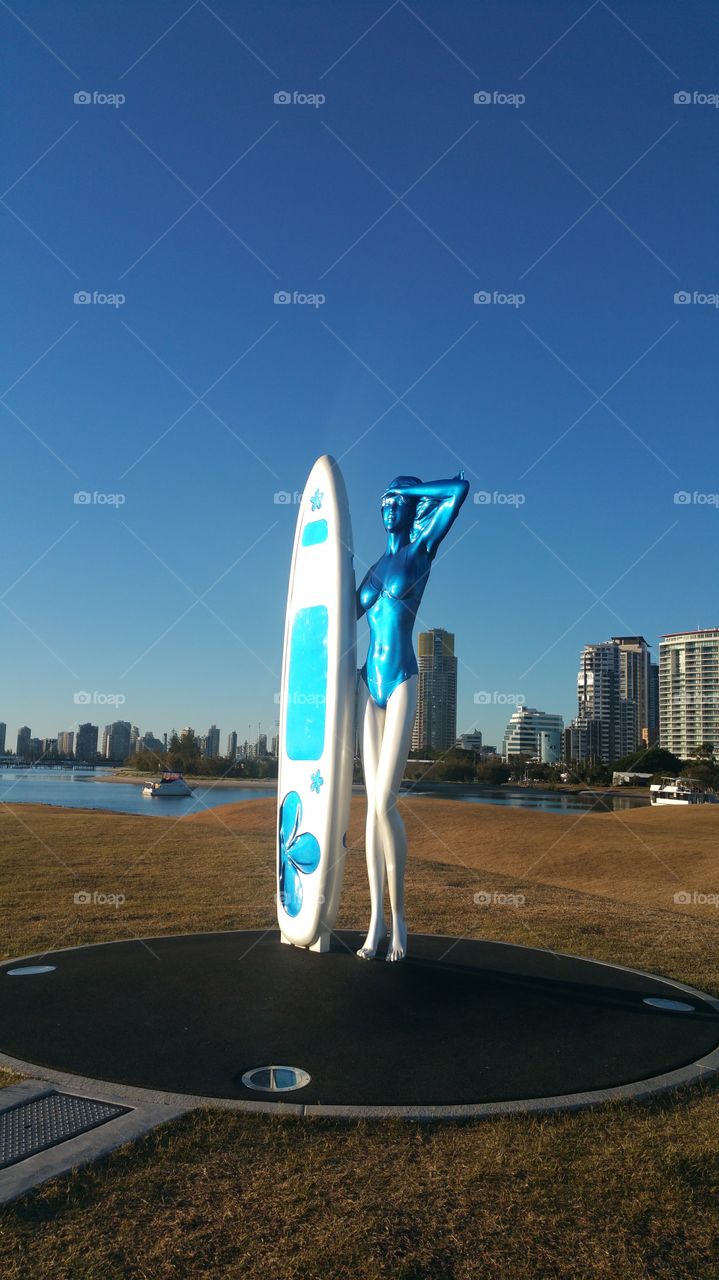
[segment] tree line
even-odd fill
[[[161,752],[143,750],[128,758],[126,765],[139,772],[154,773],[161,771],[178,772],[188,776],[203,776],[248,779],[273,778],[277,776],[277,761],[270,757],[260,757],[242,760],[219,756],[209,759],[203,757],[200,743],[192,731],[185,731],[180,735],[172,734],[167,751]]]

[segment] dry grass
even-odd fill
[[[718,1276],[719,1133],[716,1091],[707,1085],[648,1104],[604,1107],[587,1114],[455,1125],[303,1123],[209,1111],[187,1116],[81,1173],[54,1181],[0,1214],[0,1247],[4,1280],[211,1277],[272,1280],[465,1278],[530,1277],[679,1280]],[[719,813],[637,810],[620,814],[553,815],[428,799],[403,802],[412,851],[407,883],[411,930],[500,938],[602,958],[662,972],[719,994],[719,911],[711,906],[674,904],[677,889],[718,892]],[[1,880],[4,957],[108,938],[274,924],[273,800],[228,805],[213,814],[180,821],[21,806],[0,811]],[[361,840],[362,804],[354,802],[340,927],[366,924],[368,905]],[[525,894],[524,907],[477,907],[473,894],[482,889]],[[80,889],[126,895],[123,907],[75,906],[72,895]]]

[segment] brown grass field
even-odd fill
[[[608,1105],[585,1113],[458,1124],[307,1122],[202,1110],[169,1124],[85,1170],[48,1183],[0,1212],[2,1280],[217,1277],[247,1280],[370,1280],[582,1278],[637,1280],[719,1276],[719,1093],[710,1081],[649,1103]],[[719,995],[719,909],[709,903],[675,903],[676,892],[719,893],[719,810],[651,810],[559,815],[429,799],[401,800],[411,846],[406,889],[411,930],[507,940],[604,959],[668,975]],[[3,958],[94,941],[201,930],[274,926],[274,800],[246,801],[182,821],[21,805],[0,807],[0,902]],[[362,838],[363,803],[354,799],[340,927],[363,927],[369,918]],[[122,908],[75,906],[72,895],[82,888],[126,895]],[[524,907],[479,907],[473,896],[483,890],[524,894]]]

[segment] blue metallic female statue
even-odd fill
[[[371,899],[371,919],[366,941],[356,954],[365,959],[373,958],[385,934],[383,906],[384,873],[386,868],[392,915],[392,929],[386,960],[399,961],[406,955],[407,933],[404,910],[404,876],[406,861],[406,834],[396,803],[408,755],[416,708],[418,667],[411,639],[415,618],[439,544],[447,534],[467,496],[469,486],[462,471],[454,479],[425,482],[410,476],[398,476],[383,493],[381,504],[383,522],[388,535],[385,553],[368,571],[357,592],[357,618],[366,613],[371,635],[366,661],[359,674],[358,725],[367,796],[366,853]]]

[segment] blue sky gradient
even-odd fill
[[[419,626],[454,630],[460,662],[458,724],[499,743],[513,697],[572,718],[579,648],[613,634],[643,633],[654,646],[662,632],[719,624],[715,599],[719,475],[716,421],[718,308],[709,302],[675,303],[678,290],[705,297],[719,290],[716,247],[718,110],[700,96],[719,93],[719,12],[713,3],[403,3],[174,3],[59,6],[19,2],[0,11],[10,77],[5,86],[2,272],[5,293],[1,424],[4,530],[0,584],[1,720],[44,737],[83,720],[129,719],[144,731],[214,724],[243,736],[273,731],[295,507],[273,496],[300,489],[316,455],[339,457],[350,495],[358,569],[382,553],[379,494],[397,472],[444,478],[464,466],[472,493],[438,560],[420,610]],[[119,711],[73,702],[79,690],[123,696]],[[274,303],[278,290],[324,295],[322,306]],[[73,302],[82,291],[125,295],[123,305]],[[474,303],[478,292],[524,295],[522,304]],[[122,504],[73,502],[78,491],[123,496]],[[325,96],[322,104],[274,102],[277,92]],[[473,101],[477,92],[525,96],[520,104]],[[81,93],[125,95],[124,104],[73,101]]]

